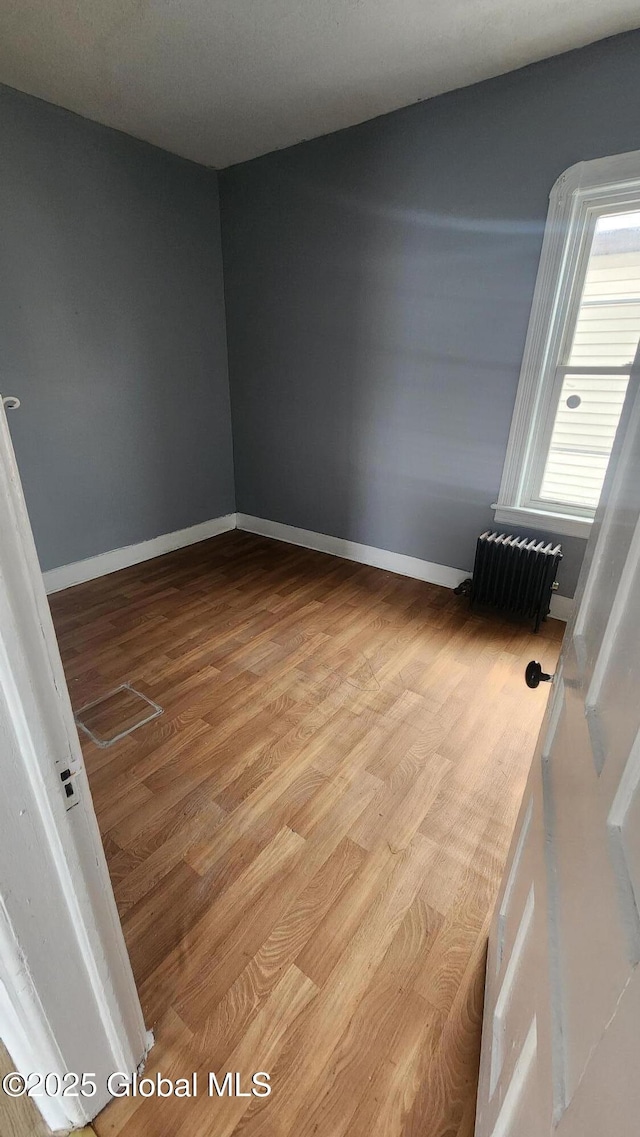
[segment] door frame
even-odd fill
[[[144,1059],[154,1039],[145,1026],[106,863],[62,665],[4,410],[0,399],[0,747],[3,752],[3,783],[0,795],[0,1034],[20,1074],[87,1072],[95,1076],[96,1092],[91,1096],[37,1096],[33,1097],[51,1130],[66,1130],[84,1125],[110,1101],[106,1078],[117,1070],[130,1076]]]

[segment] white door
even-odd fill
[[[574,616],[567,631],[490,934],[476,1137],[632,1137],[640,1133],[640,773],[640,396],[630,392],[578,587]]]

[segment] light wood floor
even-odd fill
[[[0,1089],[0,1134],[4,1137],[48,1137],[50,1131],[40,1114],[33,1099],[29,1097],[10,1097]],[[13,1071],[16,1065],[0,1040],[0,1080]]]
[[[106,750],[82,741],[116,896],[146,1018],[157,1039],[146,1070],[176,1078],[202,1072],[198,1099],[125,1099],[111,1104],[95,1122],[98,1137],[308,1137],[471,1137],[473,1126],[487,928],[548,692],[524,687],[523,666],[533,656],[553,671],[563,626],[550,620],[539,635],[494,617],[470,616],[468,602],[445,589],[236,532],[55,595],[51,603],[75,708],[127,681],[164,707],[164,715]],[[204,1089],[207,1071],[271,1074],[271,1096],[209,1099]]]

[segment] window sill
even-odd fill
[[[541,530],[554,534],[580,537],[585,539],[589,537],[593,522],[591,518],[582,518],[568,515],[529,508],[495,504],[491,507],[495,510],[495,520],[499,522]]]

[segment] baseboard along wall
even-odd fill
[[[336,537],[241,513],[219,517],[185,529],[162,535],[140,543],[109,551],[87,559],[46,571],[43,575],[47,592],[52,593],[130,566],[237,528],[243,531],[339,557],[452,589],[471,575],[471,569],[459,569]],[[574,604],[571,598],[554,594],[551,603],[551,617],[565,621],[569,619]]]
[[[452,568],[410,556],[323,534],[239,513],[237,517],[237,528],[245,531],[336,556],[449,588],[454,588],[471,574],[470,570]]]
[[[472,575],[472,569],[458,569],[406,555],[331,536],[244,514],[237,513],[237,529],[333,555],[452,589]],[[551,617],[565,621],[569,619],[573,606],[572,598],[553,594],[551,602]]]
[[[142,542],[111,550],[83,560],[45,571],[43,577],[47,593],[55,593],[71,586],[88,581],[226,532],[236,528],[236,514],[232,513],[206,521],[190,527],[158,536]]]

